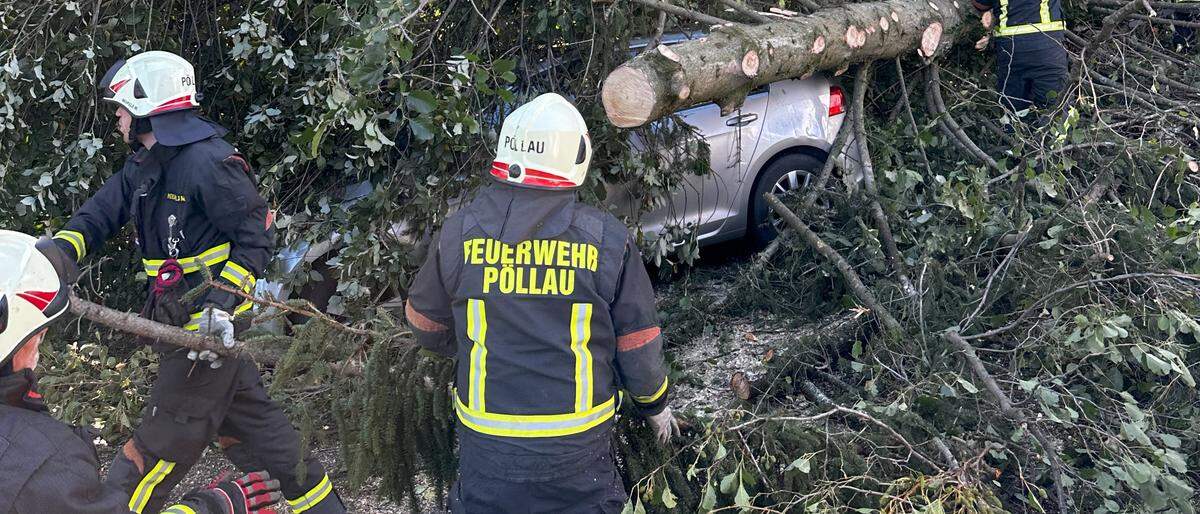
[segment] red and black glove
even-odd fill
[[[202,504],[206,511],[213,514],[276,514],[274,507],[282,498],[279,481],[271,478],[266,471],[250,473],[235,480],[216,481],[208,487],[194,490],[183,497],[183,503]]]

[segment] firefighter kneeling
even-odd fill
[[[514,111],[503,123],[499,148],[490,172],[495,181],[478,192],[469,205],[449,217],[431,244],[427,259],[413,282],[405,312],[420,344],[431,351],[457,357],[456,399],[460,439],[460,473],[449,500],[452,512],[619,512],[627,498],[614,462],[611,424],[625,390],[665,444],[679,429],[666,400],[668,387],[652,286],[638,251],[624,224],[609,214],[577,202],[575,191],[584,181],[592,152],[585,123],[575,107],[557,94],[545,94]]]
[[[67,283],[76,273],[72,263],[62,258],[53,242],[6,230],[0,231],[0,294],[0,470],[0,512],[44,512],[52,514],[111,514],[129,512],[130,494],[122,488],[101,482],[92,435],[86,429],[69,427],[50,416],[37,388],[36,368],[38,363],[39,345],[49,325],[68,310],[69,288]],[[272,514],[272,506],[280,500],[279,483],[264,472],[254,472],[236,480],[220,482],[209,488],[193,490],[180,501],[164,510],[163,514]]]

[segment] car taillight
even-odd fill
[[[844,91],[838,86],[830,86],[830,98],[828,116],[831,117],[844,113],[845,109],[844,104]]]

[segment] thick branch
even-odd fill
[[[963,354],[974,375],[984,384],[985,388],[996,401],[1002,414],[1013,422],[1025,425],[1046,454],[1050,461],[1054,474],[1054,483],[1059,512],[1068,512],[1066,495],[1062,481],[1063,473],[1063,466],[1056,447],[1036,424],[1032,424],[1024,412],[1014,406],[1012,401],[1002,390],[995,379],[986,368],[973,347],[956,332],[952,330],[944,333],[944,338]]]
[[[971,1],[935,0],[920,2],[905,0],[886,0],[838,6],[820,10],[810,15],[751,26],[716,30],[706,38],[672,46],[669,53],[650,53],[634,58],[611,73],[604,82],[602,97],[609,120],[618,127],[636,127],[685,107],[710,102],[717,102],[730,111],[740,103],[736,100],[755,87],[790,78],[806,76],[819,71],[840,69],[849,64],[896,57],[918,50],[923,57],[931,58],[965,32],[974,16]]]
[[[854,134],[862,162],[864,187],[870,203],[871,214],[877,228],[887,263],[892,271],[897,275],[904,293],[909,296],[915,296],[916,291],[908,275],[906,268],[895,241],[888,219],[881,206],[866,134],[865,125],[864,99],[873,63],[868,63],[861,66],[856,76],[853,100],[850,113],[854,128]]]
[[[722,25],[731,22],[702,13],[688,9],[666,2],[658,0],[631,0],[635,3],[680,17],[696,21],[710,25]]]
[[[735,11],[752,20],[758,23],[767,23],[772,20],[766,16],[742,3],[740,0],[722,0],[723,4],[731,8]]]
[[[199,351],[211,351],[225,357],[247,357],[258,363],[273,365],[278,362],[279,356],[244,342],[237,342],[230,348],[226,348],[217,338],[202,336],[195,333],[140,317],[131,313],[114,310],[80,298],[72,292],[70,300],[70,310],[74,314],[100,324],[126,333],[151,339],[160,342]],[[332,364],[331,368],[346,376],[362,376],[363,370],[361,363],[352,361]]]
[[[231,348],[226,348],[217,338],[201,336],[195,333],[140,317],[131,313],[114,310],[80,298],[73,293],[70,299],[70,309],[72,313],[100,324],[123,332],[198,351],[210,351],[226,357],[249,357],[258,362],[273,364],[276,360],[274,356],[268,355],[260,350],[242,342],[238,342]]]
[[[856,297],[874,313],[889,332],[893,334],[901,334],[902,330],[899,323],[864,284],[848,262],[835,249],[828,245],[775,196],[767,192],[764,197],[772,209],[816,251],[835,265]]]

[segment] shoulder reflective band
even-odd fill
[[[163,511],[162,510],[162,514],[196,514],[195,510],[185,505],[180,504],[172,506]]]
[[[571,334],[571,350],[575,358],[575,413],[587,412],[591,407],[593,392],[592,374],[593,370],[593,359],[588,345],[591,334],[591,321],[593,306],[589,303],[578,303],[573,305],[570,330]]]
[[[469,299],[467,309],[467,327],[468,337],[474,342],[470,356],[468,404],[469,402],[470,408],[479,412],[486,412],[486,402],[485,398],[487,350],[486,345],[487,322],[485,304],[483,300]]]
[[[231,248],[231,243],[226,243],[221,245],[211,248],[196,256],[177,259],[180,264],[183,268],[185,274],[189,274],[200,270],[201,265],[211,267],[226,261],[229,257]],[[151,277],[157,277],[159,269],[166,260],[161,260],[143,259],[146,274]]]
[[[306,511],[321,503],[332,491],[333,487],[329,478],[326,474],[317,485],[307,493],[295,500],[288,500],[289,505],[293,514],[298,514]]]
[[[72,245],[76,251],[77,260],[82,260],[86,254],[86,241],[82,233],[75,231],[70,231],[64,230],[56,233],[53,237],[55,239],[60,239],[66,241]]]
[[[468,428],[480,433],[504,437],[528,438],[533,437],[560,437],[584,432],[613,417],[616,405],[615,396],[585,412],[554,415],[514,415],[487,413],[471,409],[456,396],[457,415],[460,421]]]
[[[644,404],[651,403],[661,398],[666,391],[668,386],[668,380],[665,376],[663,382],[656,392],[648,396],[634,396],[634,402]]]
[[[1061,20],[1055,21],[1051,20],[1050,0],[1040,0],[1039,17],[1039,22],[1012,26],[1008,25],[1009,0],[1000,0],[999,19],[995,32],[996,36],[1012,36],[1042,32],[1041,33],[1065,30],[1065,22]]]
[[[173,470],[176,463],[160,460],[156,464],[143,478],[134,490],[132,495],[128,504],[129,510],[138,514],[142,513],[150,499],[156,486],[162,482]]]
[[[231,260],[226,262],[222,271],[219,276],[228,281],[236,287],[247,293],[251,291],[256,283],[256,278],[251,272],[244,267]]]

